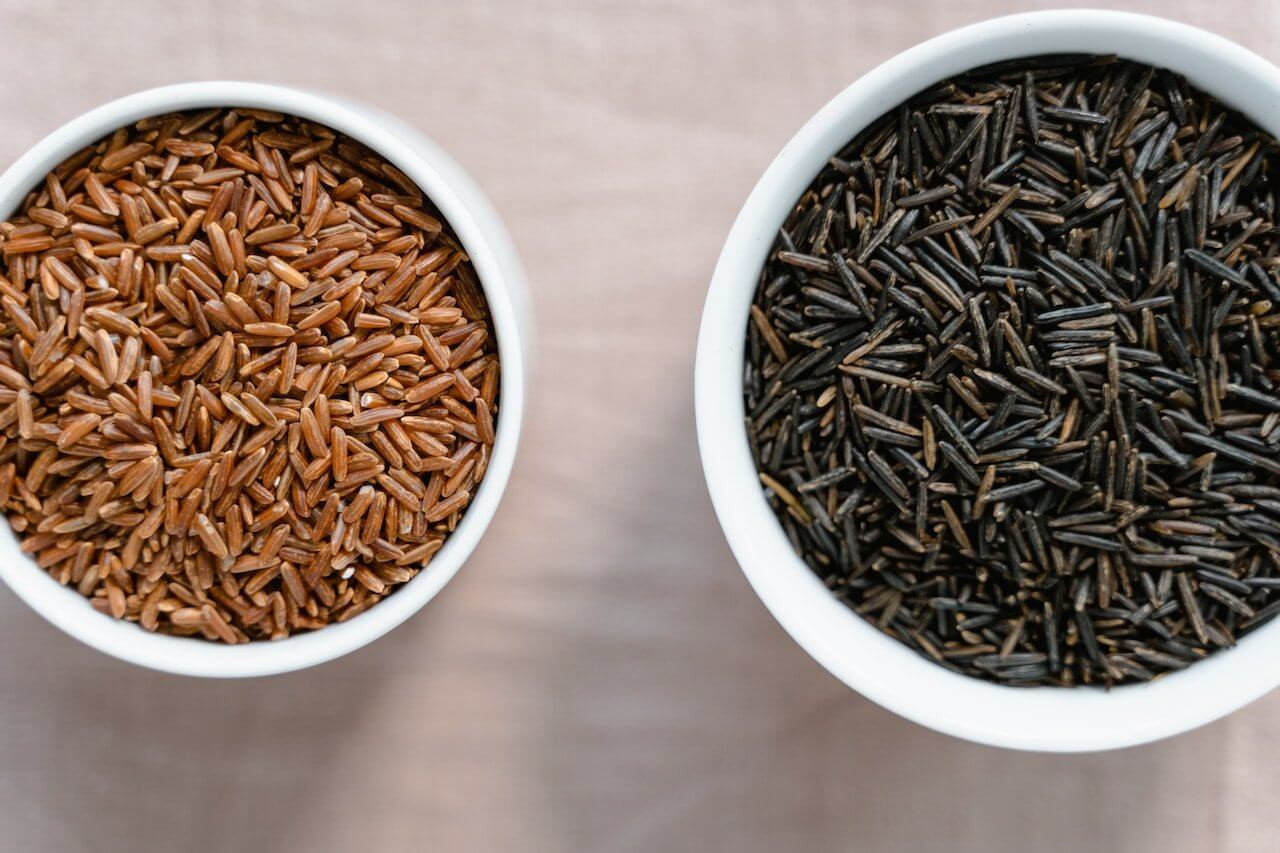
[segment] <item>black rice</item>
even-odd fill
[[[879,628],[949,670],[1006,684],[1109,685],[1150,680],[1204,658],[1280,613],[1280,233],[1275,200],[1280,148],[1275,139],[1176,75],[1110,57],[1052,56],[1002,63],[937,84],[876,121],[834,156],[795,205],[762,272],[747,333],[745,392],[750,442],[769,501],[796,550],[837,596]]]

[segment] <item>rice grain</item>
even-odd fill
[[[357,143],[316,124],[259,111],[231,109],[145,119],[69,158],[27,196],[16,215],[0,225],[0,500],[25,551],[60,583],[76,587],[96,609],[153,631],[229,643],[281,638],[354,617],[421,572],[453,530],[481,480],[494,438],[499,367],[487,311],[470,262],[448,225],[403,173]]]

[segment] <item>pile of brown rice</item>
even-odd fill
[[[499,363],[485,302],[471,263],[448,228],[405,174],[354,141],[310,122],[259,110],[233,108],[144,119],[68,159],[0,227],[0,501],[26,552],[59,582],[76,587],[99,610],[159,632],[237,643],[315,629],[360,613],[421,571],[458,522],[488,465],[497,411]]]

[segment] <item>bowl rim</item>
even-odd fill
[[[1054,10],[998,17],[944,33],[886,60],[833,98],[794,135],[759,179],[733,225],[713,273],[701,321],[695,368],[695,408],[700,454],[710,495],[730,548],[758,596],[784,629],[825,669],[859,693],[905,718],[947,734],[989,745],[1049,752],[1083,752],[1131,746],[1184,732],[1230,713],[1280,684],[1280,668],[1271,663],[1280,641],[1280,621],[1274,621],[1192,667],[1145,684],[1112,688],[1008,687],[947,671],[874,628],[836,599],[794,552],[764,499],[743,427],[742,364],[748,310],[760,271],[784,217],[827,159],[868,123],[939,80],[988,63],[1046,53],[1106,53],[1170,69],[1242,112],[1268,132],[1280,137],[1280,69],[1233,42],[1198,28],[1152,16],[1099,10]]]
[[[115,99],[77,116],[35,143],[0,176],[0,210],[6,217],[54,166],[79,149],[136,120],[169,112],[216,107],[258,108],[299,116],[328,126],[368,146],[408,175],[443,214],[472,260],[489,306],[499,350],[502,408],[495,425],[495,441],[485,477],[459,523],[425,570],[374,606],[344,622],[280,640],[227,646],[198,639],[157,634],[97,612],[76,590],[62,586],[19,551],[13,531],[0,523],[0,579],[46,620],[77,640],[119,659],[160,671],[203,677],[245,677],[269,675],[309,667],[349,653],[387,633],[413,615],[455,575],[475,547],[495,513],[513,467],[524,415],[531,328],[526,281],[517,253],[496,211],[465,171],[429,139],[394,116],[341,97],[267,83],[236,81],[200,81],[157,87]]]

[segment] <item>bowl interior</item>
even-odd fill
[[[88,112],[48,135],[0,176],[0,215],[8,216],[44,175],[75,151],[140,118],[176,111],[228,106],[268,109],[318,121],[363,143],[406,173],[441,212],[470,256],[489,305],[500,357],[500,405],[489,469],[457,527],[425,570],[373,607],[347,621],[278,641],[226,646],[199,639],[159,635],[99,613],[75,590],[62,587],[20,551],[17,538],[8,524],[0,524],[0,577],[42,616],[76,638],[113,656],[155,669],[198,676],[256,676],[302,668],[337,657],[374,640],[411,616],[450,580],[474,548],[493,515],[512,468],[523,414],[527,348],[522,319],[527,311],[524,279],[515,251],[496,213],[466,173],[435,145],[393,117],[357,105],[303,91],[256,83],[207,82],[175,85],[131,95]]]
[[[1244,638],[1239,645],[1151,683],[1113,688],[1006,687],[949,672],[877,630],[836,599],[793,551],[764,498],[743,429],[742,368],[748,311],[760,271],[788,211],[826,161],[868,124],[921,90],[960,72],[998,61],[1049,53],[1107,53],[1173,70],[1275,135],[1280,135],[1280,70],[1232,42],[1191,27],[1147,16],[1095,11],[1058,11],[1023,14],[992,20],[948,33],[907,51],[871,71],[826,105],[787,145],[755,187],[733,227],[713,276],[700,331],[695,383],[699,442],[708,486],[727,539],[750,582],[778,621],[817,661],[848,685],[904,717],[947,733],[993,745],[1052,751],[1083,751],[1131,745],[1181,732],[1226,714],[1280,684],[1280,669],[1271,662],[1280,639],[1280,625],[1273,622]]]

